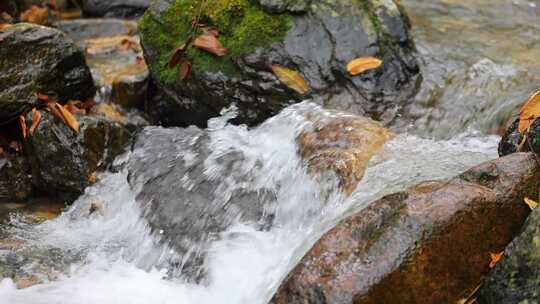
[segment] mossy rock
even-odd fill
[[[406,102],[413,93],[419,72],[413,53],[413,45],[408,33],[408,22],[401,9],[394,1],[362,0],[291,1],[281,0],[206,0],[203,7],[197,0],[156,0],[145,14],[139,25],[144,50],[159,97],[148,104],[148,110],[165,124],[183,126],[193,124],[205,127],[207,119],[219,115],[221,109],[234,104],[238,110],[237,123],[257,124],[292,103],[307,99],[312,99],[329,107],[389,120],[393,118],[395,107]],[[200,10],[203,24],[214,26],[220,31],[219,41],[229,50],[226,56],[218,57],[193,47],[189,48],[187,55],[193,62],[192,74],[182,82],[177,68],[169,68],[168,63],[175,50],[184,43],[192,31],[191,25]],[[297,71],[309,84],[309,91],[301,94],[284,85],[272,72],[271,66],[276,64]],[[385,63],[379,68],[354,77],[346,71],[346,64],[355,57],[377,56]]]
[[[93,97],[96,90],[90,71],[86,64],[83,52],[75,46],[74,42],[62,32],[55,29],[37,25],[20,23],[0,30],[0,125],[10,122],[22,113],[28,111],[38,103],[35,92],[42,92],[54,97],[61,102],[66,102],[71,99],[83,100],[88,97]]]

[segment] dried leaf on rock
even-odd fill
[[[27,135],[27,130],[25,117],[22,115],[20,115],[19,118],[19,123],[21,130],[22,134],[22,138],[25,139],[26,139]]]
[[[372,57],[360,57],[362,58],[357,58],[351,61],[347,64],[347,70],[352,76],[357,75],[369,70],[374,69],[378,67],[382,64],[382,60]]]
[[[77,120],[72,114],[59,104],[55,102],[49,102],[48,101],[47,106],[55,116],[62,120],[63,122],[73,130],[78,133],[79,131],[79,124]]]
[[[82,102],[78,101],[71,101],[64,105],[64,109],[65,109],[71,113],[74,114],[86,115],[86,110],[80,108],[75,105],[76,103],[82,105]]]
[[[479,289],[480,291],[481,284],[479,284],[471,291],[467,297],[468,298],[464,298],[457,301],[456,304],[472,304],[477,303],[476,299]]]
[[[25,22],[37,24],[44,25],[48,22],[48,12],[47,8],[42,8],[36,5],[32,5],[29,9],[21,13],[20,18],[21,20]]]
[[[531,210],[533,210],[538,206],[538,202],[535,201],[529,198],[525,197],[524,200],[524,202],[528,205]]]
[[[272,65],[271,67],[273,72],[283,84],[300,94],[304,94],[308,92],[310,88],[306,80],[296,71],[287,68],[280,65]]]
[[[38,100],[40,100],[42,102],[46,103],[50,102],[54,102],[53,101],[48,95],[38,92],[36,93]]]
[[[530,96],[527,101],[520,110],[519,119],[518,132],[522,133],[527,130],[538,117],[540,117],[540,89]]]
[[[33,136],[34,133],[36,128],[38,127],[41,120],[41,112],[39,111],[35,108],[33,108],[32,111],[32,122],[31,126],[29,130],[29,135],[32,136]]]
[[[169,62],[169,67],[172,68],[179,64],[182,59],[185,55],[185,53],[187,49],[191,44],[192,40],[192,36],[189,36],[186,40],[181,46],[176,49]]]
[[[490,268],[494,268],[499,261],[501,260],[504,255],[504,251],[502,251],[498,253],[490,253],[490,256],[491,260],[489,266]]]
[[[226,55],[228,51],[221,43],[216,37],[209,33],[204,33],[197,37],[193,43],[195,47],[196,47],[210,53],[220,57]]]
[[[191,72],[192,66],[192,62],[188,59],[184,59],[180,64],[179,73],[181,80],[184,80],[188,78]]]
[[[4,30],[10,27],[11,25],[12,24],[4,23],[0,23],[0,31]]]

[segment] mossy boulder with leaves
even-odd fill
[[[419,73],[406,17],[398,4],[393,1],[366,0],[312,1],[258,0],[156,0],[139,23],[142,43],[159,98],[155,98],[147,104],[148,111],[167,125],[205,125],[208,118],[218,116],[221,109],[234,104],[238,109],[237,123],[256,124],[273,115],[287,105],[307,99],[312,99],[330,108],[345,110],[358,114],[365,114],[388,121],[394,117],[397,108],[408,101],[414,92]],[[201,35],[200,30],[192,26],[194,20],[219,32],[218,40],[227,50],[227,55],[219,57],[193,46],[187,48],[185,56],[192,64],[191,73],[183,80],[177,67],[170,68],[169,62],[175,51],[185,43],[188,37]],[[346,64],[357,57],[375,57],[382,60],[382,66],[355,76],[349,75]],[[296,88],[275,73],[275,66],[290,70],[294,81],[300,79],[301,89]]]

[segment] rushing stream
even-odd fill
[[[14,254],[0,250],[0,266],[5,260],[28,273],[36,273],[45,283],[18,290],[11,278],[0,281],[0,303],[42,304],[122,303],[241,304],[266,304],[288,272],[318,238],[339,220],[385,194],[391,193],[426,180],[449,178],[481,162],[497,157],[496,148],[499,138],[489,134],[506,119],[513,108],[524,100],[540,77],[538,62],[539,39],[538,2],[522,1],[476,1],[468,6],[451,0],[429,2],[408,0],[403,3],[410,12],[418,48],[424,57],[423,70],[425,80],[414,109],[405,109],[402,118],[394,128],[409,127],[409,132],[395,135],[371,161],[362,181],[349,198],[336,191],[322,195],[320,189],[337,189],[331,185],[322,185],[310,178],[297,155],[296,136],[311,125],[304,113],[312,113],[322,116],[331,114],[308,102],[292,106],[254,129],[227,124],[228,115],[209,121],[210,155],[205,163],[205,174],[224,181],[219,191],[228,196],[238,185],[213,160],[226,151],[240,151],[246,158],[239,171],[250,176],[249,183],[240,186],[257,190],[261,185],[274,191],[278,202],[272,228],[260,231],[253,223],[238,221],[211,243],[205,264],[209,274],[202,284],[189,283],[181,276],[170,277],[165,266],[176,255],[173,249],[159,241],[159,233],[153,235],[136,200],[139,185],[132,187],[128,181],[128,171],[133,154],[149,153],[142,147],[117,158],[116,172],[102,173],[98,183],[91,187],[60,217],[37,225],[29,224],[17,215],[11,216],[9,223],[1,227],[0,235],[23,241],[22,247]],[[500,37],[481,32],[482,27],[489,28],[494,14],[504,14],[505,34]],[[500,45],[486,47],[491,39],[498,39],[510,33],[516,34]],[[433,31],[464,35],[461,40],[438,36]],[[199,155],[186,153],[177,156],[177,161],[188,162]],[[524,52],[519,46],[528,45],[537,51]],[[454,15],[442,15],[439,10],[449,8]],[[476,32],[463,33],[464,27]],[[97,210],[89,214],[90,205]],[[487,3],[500,2],[500,6]]]

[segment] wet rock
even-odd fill
[[[258,223],[261,229],[271,224],[272,218],[272,205],[275,199],[271,192],[264,189],[244,189],[247,180],[253,177],[243,169],[245,158],[241,152],[235,151],[228,152],[215,158],[211,157],[210,137],[205,131],[195,127],[190,127],[185,129],[150,127],[139,133],[133,147],[133,153],[129,163],[129,179],[131,186],[140,191],[137,200],[145,210],[145,216],[156,234],[161,234],[164,241],[169,243],[181,256],[174,266],[178,272],[192,279],[198,280],[204,277],[203,263],[208,243],[216,238],[235,221],[239,219],[248,222]],[[232,193],[223,191],[233,185],[238,185]],[[207,169],[210,163],[213,168],[211,173]]]
[[[112,83],[111,101],[126,108],[143,109],[147,96],[149,77],[148,67],[144,64],[136,64],[128,67],[122,71],[119,72]]]
[[[123,152],[125,148],[130,142],[132,132],[122,123],[104,117],[94,116],[77,116],[80,126],[80,130],[77,134],[57,118],[48,113],[44,112],[41,122],[32,137],[27,140],[27,152],[31,165],[33,182],[38,189],[55,196],[72,200],[78,197],[90,183],[94,172],[106,169],[112,162],[116,156]],[[31,120],[29,114],[26,120]]]
[[[299,152],[301,156],[307,163],[309,169],[316,175],[323,174],[329,172],[334,174],[338,177],[340,187],[348,194],[352,193],[363,176],[368,163],[371,158],[389,138],[389,132],[378,123],[368,118],[352,116],[318,123],[312,131],[302,133],[297,140],[299,145]]]
[[[83,0],[83,11],[85,15],[92,16],[108,17],[127,18],[135,18],[141,16],[148,7],[149,7],[151,0],[111,0],[107,1],[99,0]]]
[[[480,283],[482,276],[489,272],[490,252],[501,252],[517,233],[530,212],[523,202],[524,196],[537,197],[540,169],[532,154],[518,153],[482,164],[449,181],[425,182],[405,191],[385,196],[354,215],[342,221],[324,235],[303,258],[287,277],[270,303],[356,303],[454,303],[461,297],[465,296]]]
[[[73,99],[83,100],[88,97],[93,97],[95,89],[90,72],[86,65],[83,52],[74,45],[73,41],[60,31],[42,26],[21,23],[9,27],[0,32],[0,124],[10,122],[20,114],[30,109],[37,103],[36,92],[40,91],[48,94],[63,102]]]
[[[368,115],[388,121],[394,117],[396,108],[406,103],[414,92],[419,73],[405,16],[395,1],[364,1],[360,4],[356,1],[320,1],[307,5],[309,1],[260,0],[263,9],[251,1],[243,0],[231,4],[224,1],[215,1],[214,5],[207,5],[202,19],[206,22],[217,27],[220,32],[220,40],[229,51],[225,57],[218,58],[195,48],[188,49],[187,53],[193,62],[193,69],[189,77],[182,82],[176,69],[167,66],[172,54],[187,38],[198,1],[172,1],[160,0],[154,2],[139,24],[146,59],[149,64],[152,77],[162,98],[149,103],[149,112],[166,125],[192,125],[205,126],[208,118],[218,116],[222,108],[234,104],[239,108],[239,115],[235,122],[254,125],[275,114],[287,105],[311,98],[327,107]],[[284,85],[272,72],[272,66],[277,64],[296,71],[309,83],[310,90],[305,94],[301,94]],[[358,76],[351,76],[346,69],[346,64],[354,58],[374,55],[384,61],[383,66]]]
[[[127,20],[108,18],[104,19],[101,18],[97,19],[85,19],[63,20],[55,22],[53,26],[64,32],[75,41],[82,41],[87,39],[101,38],[115,36],[132,36],[137,33],[137,26],[136,22]]]
[[[33,190],[29,164],[25,157],[18,156],[11,159],[0,158],[0,200],[4,200],[11,201],[11,200],[20,201],[24,200],[30,197]]]
[[[516,118],[510,125],[507,129],[501,140],[499,144],[498,151],[501,156],[507,155],[512,153],[534,151],[536,154],[540,154],[540,120],[535,120],[528,131],[526,131],[522,134],[518,131],[519,119],[520,118]],[[526,139],[524,140],[525,135]]]
[[[506,248],[503,260],[499,262],[480,290],[478,298],[478,303],[485,304],[490,303],[528,303],[530,304],[539,303],[540,299],[540,244],[539,240],[540,230],[540,209],[536,208],[532,213],[527,220],[519,236]]]

